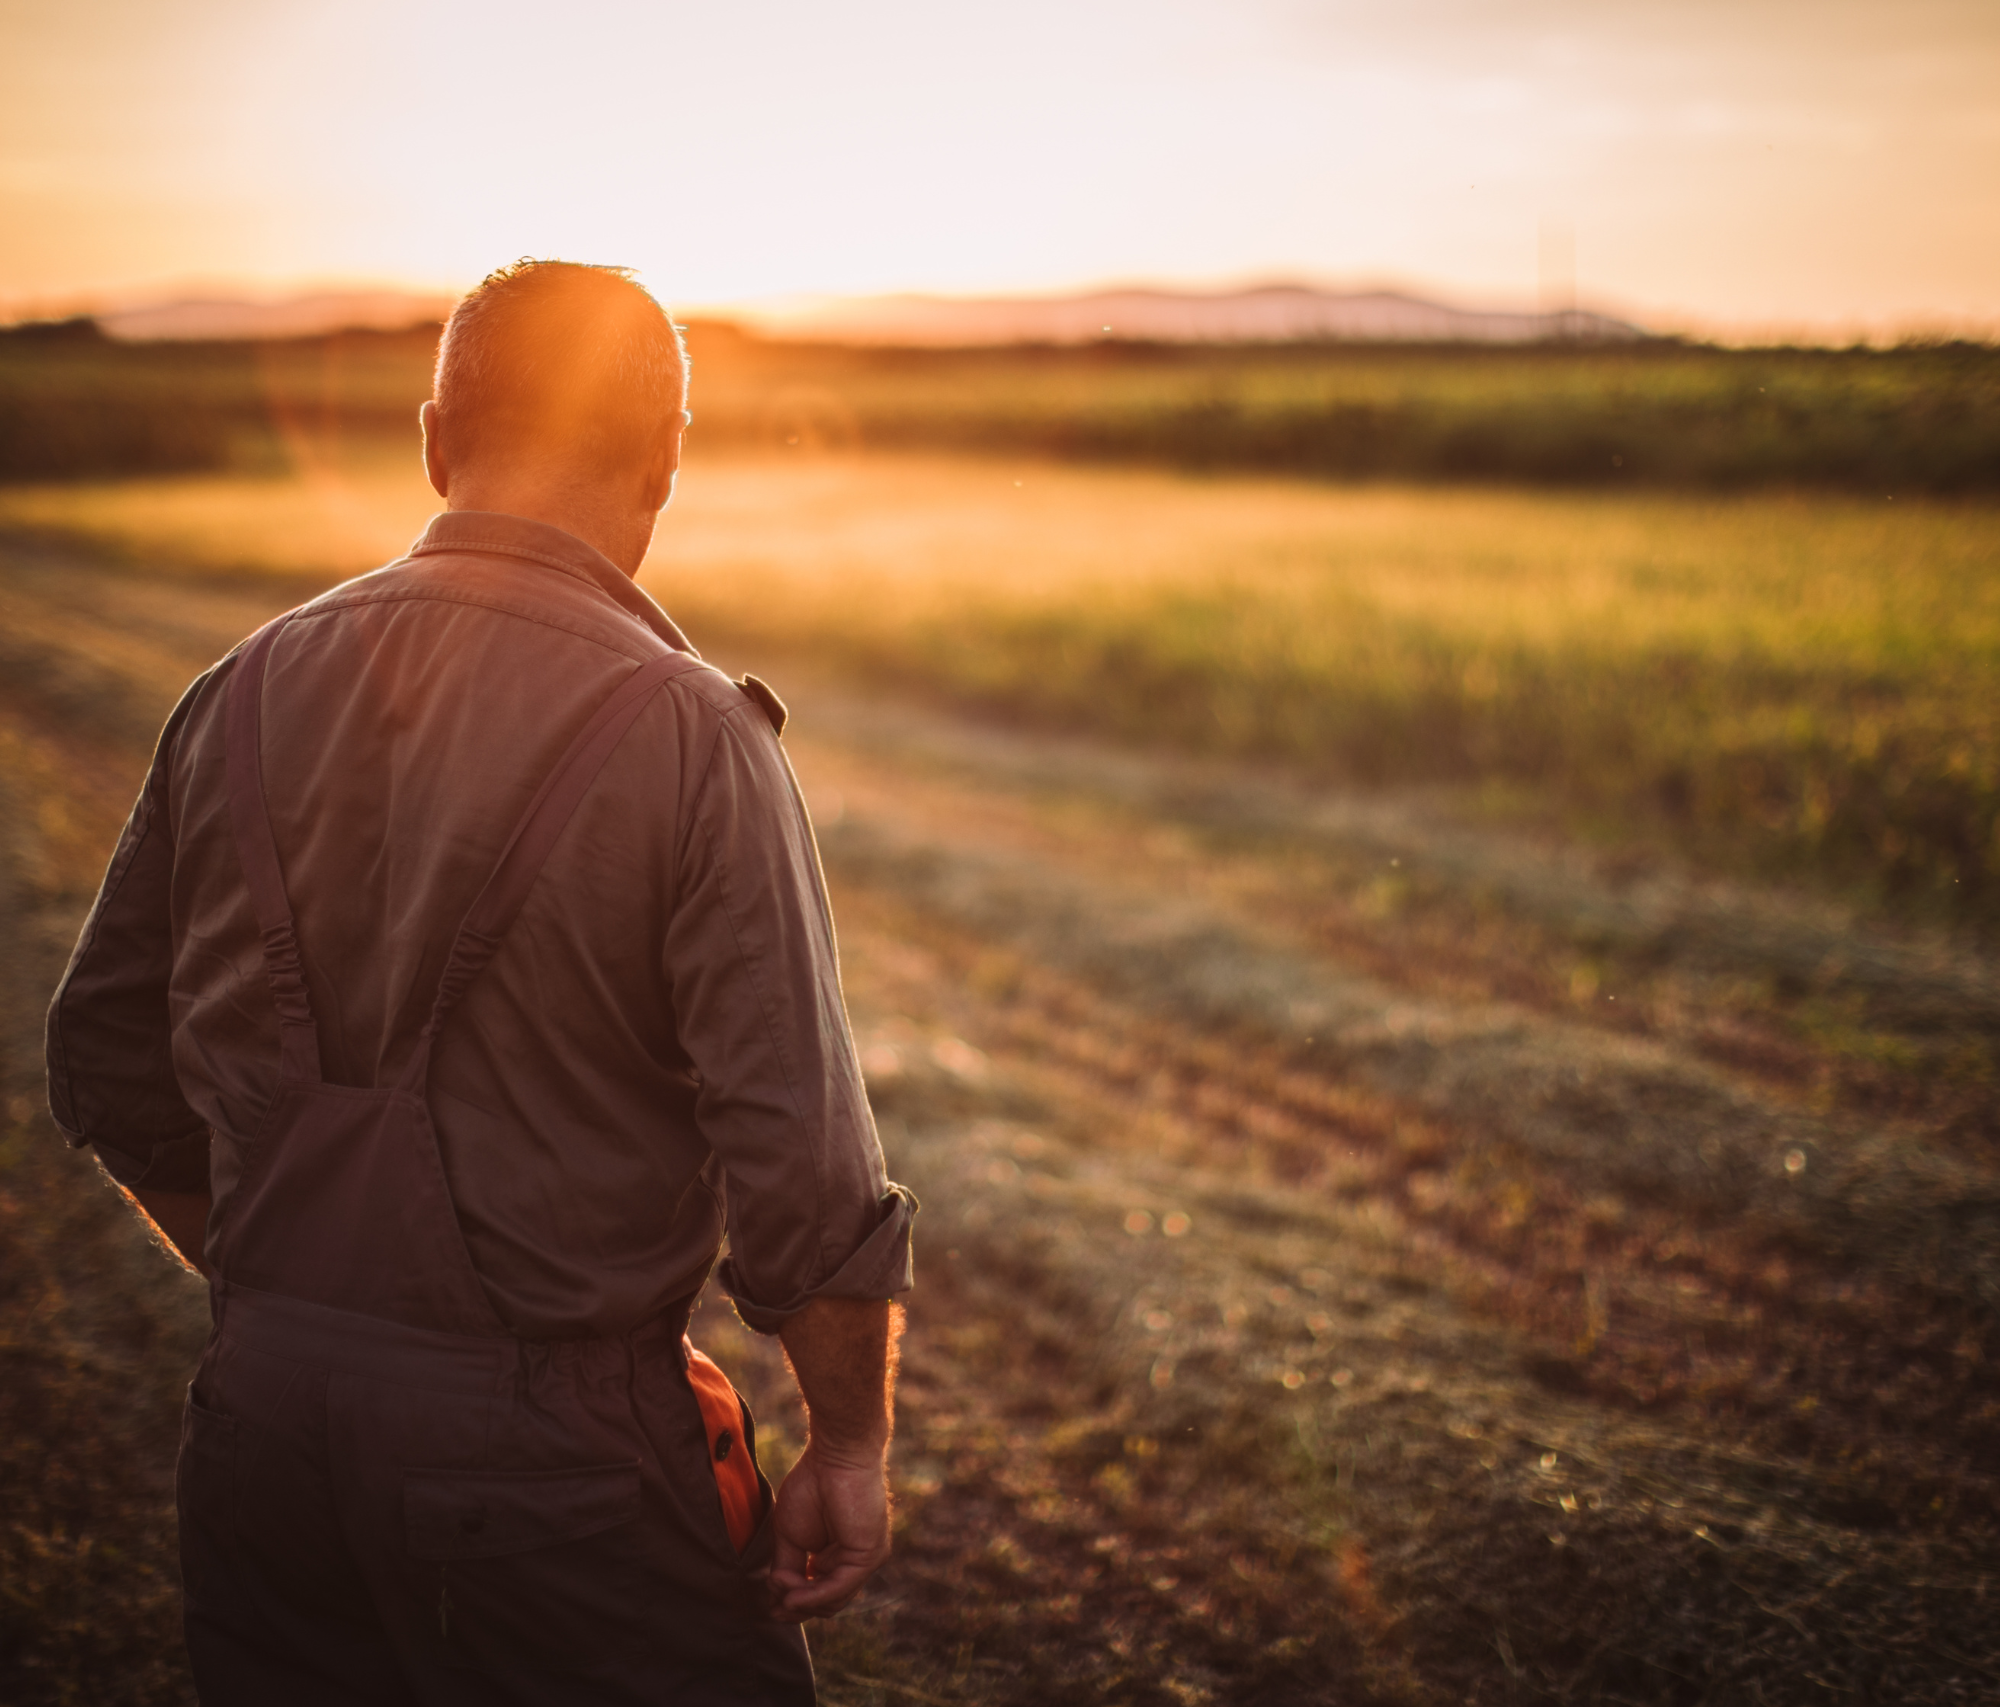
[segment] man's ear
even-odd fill
[[[430,484],[439,497],[449,499],[449,474],[440,429],[440,419],[435,400],[426,400],[420,410],[420,425],[422,436],[425,471]]]
[[[667,505],[673,494],[675,479],[681,462],[685,422],[675,424],[670,432],[663,435],[646,467],[644,500],[647,511],[656,513]]]

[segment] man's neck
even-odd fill
[[[538,486],[520,481],[453,480],[447,510],[499,512],[557,527],[592,546],[629,577],[635,577],[650,546],[656,516],[646,511],[605,501],[597,492],[581,492],[570,486]]]

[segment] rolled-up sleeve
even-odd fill
[[[681,1041],[700,1076],[697,1121],[725,1170],[729,1251],[719,1274],[747,1325],[771,1333],[816,1297],[877,1299],[907,1291],[912,1283],[911,1234],[915,1197],[889,1180],[857,1063],[840,988],[833,932],[810,828],[792,776],[768,723],[747,699],[743,709],[725,718],[695,789],[678,858],[677,891],[666,942],[666,964]]]
[[[170,906],[174,856],[169,817],[169,774],[175,741],[206,675],[185,696],[161,736],[148,777],[126,824],[47,1017],[46,1048],[49,1106],[57,1125],[74,1147],[92,1147],[107,1171],[124,1184],[171,1191],[201,1191],[208,1183],[208,1130],[182,1095],[173,1067],[169,998],[173,961]]]

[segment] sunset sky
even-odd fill
[[[737,1],[693,7],[678,0],[0,0],[0,309],[29,310],[218,288],[278,290],[323,283],[458,287],[526,252],[636,264],[677,307],[802,293],[1043,291],[1109,282],[1226,283],[1286,276],[1342,285],[1393,281],[1472,303],[1533,304],[1541,250],[1572,232],[1580,298],[1655,324],[1734,333],[2000,329],[2000,2],[1988,0],[1407,0],[1395,6],[1285,0]]]

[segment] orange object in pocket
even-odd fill
[[[748,1545],[762,1517],[762,1487],[749,1440],[741,1399],[717,1364],[684,1338],[687,1372],[704,1421],[710,1461],[730,1538],[739,1553]]]

